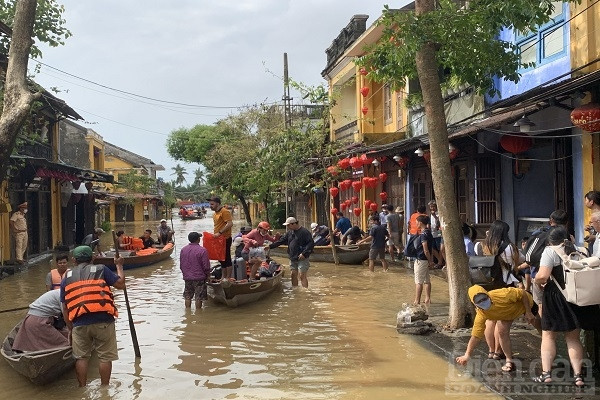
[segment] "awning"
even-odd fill
[[[112,175],[99,171],[88,169],[84,169],[61,163],[52,162],[44,158],[40,158],[16,155],[12,155],[10,159],[22,162],[36,169],[35,175],[44,178],[53,178],[61,180],[76,181],[89,181],[96,182],[113,183],[114,179]]]

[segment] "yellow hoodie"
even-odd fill
[[[486,320],[513,320],[526,313],[522,299],[523,293],[527,293],[530,305],[533,305],[533,299],[531,294],[521,289],[513,288],[512,287],[492,290],[488,292],[482,287],[478,285],[474,285],[469,288],[468,293],[470,299],[474,304],[474,296],[480,293],[485,293],[490,297],[492,305],[487,311],[476,307],[476,315],[473,326],[471,335],[481,339],[484,338],[485,326]]]

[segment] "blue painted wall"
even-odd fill
[[[534,68],[525,69],[520,71],[521,77],[520,81],[516,83],[495,77],[494,82],[497,88],[500,92],[500,95],[494,97],[486,96],[486,104],[490,105],[499,101],[525,92],[564,74],[568,74],[571,69],[570,57],[569,22],[564,25],[564,39],[565,51],[537,64]],[[516,37],[514,29],[503,29],[499,36],[499,40],[516,43]],[[563,4],[564,21],[568,21],[570,13],[568,4]],[[570,78],[570,74],[555,81],[554,83]],[[538,51],[538,60],[540,59],[540,55]]]

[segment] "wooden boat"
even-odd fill
[[[136,252],[120,251],[120,255],[124,258],[124,269],[126,270],[150,265],[169,258],[173,252],[175,247],[173,246],[157,246],[158,251],[152,254],[144,255],[137,255]],[[105,257],[96,257],[93,261],[94,264],[102,264],[107,266],[112,270],[116,270],[114,259],[114,251],[105,252]]]
[[[284,274],[282,269],[278,269],[273,277],[263,278],[259,280],[249,281],[245,280],[241,281],[224,281],[213,279],[208,282],[208,296],[216,302],[225,304],[230,307],[236,307],[245,304],[257,301],[268,295],[281,285],[282,279]]]
[[[361,264],[368,258],[370,247],[370,243],[365,243],[358,245],[348,245],[344,246],[336,245],[336,251],[339,263],[344,264],[357,265]],[[309,257],[309,261],[334,263],[334,260],[331,246],[315,246],[313,252]],[[285,244],[270,250],[270,256],[288,257],[287,252],[288,248]]]
[[[9,365],[19,373],[25,376],[33,383],[42,385],[54,381],[61,375],[74,367],[75,361],[72,355],[72,348],[69,346],[40,351],[26,352],[17,352],[12,350],[12,344],[21,325],[20,321],[9,333],[4,340],[0,352]]]

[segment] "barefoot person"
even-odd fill
[[[225,260],[219,260],[220,262],[223,273],[223,279],[228,281],[232,276],[232,261],[231,256],[232,234],[232,230],[233,222],[231,213],[227,207],[222,206],[220,197],[215,196],[208,199],[211,210],[214,211],[213,217],[214,233],[215,238],[222,236],[226,238],[225,245]]]
[[[180,255],[180,266],[185,284],[184,292],[185,308],[191,308],[192,297],[195,301],[195,305],[196,309],[202,309],[202,300],[207,300],[207,287],[206,282],[210,275],[210,262],[207,251],[204,247],[200,246],[200,239],[202,235],[197,232],[192,232],[188,234],[189,244],[182,248]]]
[[[433,246],[433,238],[429,228],[430,218],[425,215],[419,215],[416,219],[417,228],[420,236],[416,240],[415,246],[417,250],[417,258],[414,265],[415,294],[414,305],[420,304],[421,296],[424,289],[425,291],[425,304],[430,304],[431,288],[431,283],[429,269],[434,266],[432,250]]]
[[[73,251],[73,256],[76,266],[69,270],[61,283],[60,294],[64,318],[67,326],[71,331],[73,355],[76,360],[75,366],[77,379],[80,387],[86,386],[87,378],[88,362],[94,349],[98,355],[100,380],[102,385],[109,385],[112,369],[112,361],[118,360],[115,319],[118,315],[110,285],[120,290],[125,288],[125,278],[123,270],[123,257],[115,258],[116,274],[104,265],[92,265],[92,248],[86,245],[76,247]]]
[[[292,217],[288,217],[283,225],[288,228],[287,233],[265,248],[273,249],[283,244],[288,244],[288,256],[290,260],[290,265],[292,286],[298,286],[298,279],[300,279],[302,286],[306,288],[308,287],[307,273],[310,266],[309,257],[313,250],[314,246],[314,241],[309,230],[301,226],[296,218]]]

